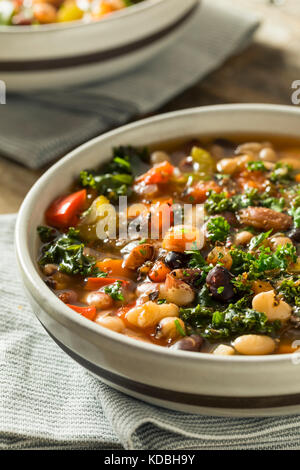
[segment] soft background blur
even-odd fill
[[[300,78],[300,0],[271,1],[265,0],[224,0],[228,7],[241,6],[253,11],[260,15],[262,19],[262,26],[258,31],[252,44],[244,51],[227,60],[223,66],[193,87],[182,94],[158,111],[163,112],[202,105],[236,102],[257,102],[291,104],[291,83]],[[42,172],[29,170],[0,156],[0,213],[11,213],[17,211],[26,193]]]

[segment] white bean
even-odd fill
[[[123,320],[120,317],[116,316],[104,316],[98,315],[95,320],[96,323],[104,327],[119,333],[123,331],[125,329],[125,325]]]
[[[157,304],[151,301],[149,301],[141,305],[134,307],[126,313],[126,317],[127,321],[133,325],[143,328],[153,327],[159,323],[159,321],[166,317],[176,317],[179,313],[179,309],[177,305],[170,303],[161,304]]]
[[[265,335],[261,335],[247,334],[249,335],[244,335],[237,338],[234,340],[233,345],[237,352],[244,355],[265,355],[273,353],[275,349],[276,345],[275,341],[271,338]]]
[[[185,332],[185,327],[184,323],[180,318],[176,317],[164,317],[159,323],[157,327],[157,331],[156,336],[157,338],[176,339],[182,336],[177,325],[179,324],[183,332]]]
[[[254,296],[252,301],[252,305],[253,309],[259,312],[265,313],[269,321],[276,321],[274,320],[286,321],[290,318],[292,311],[292,307],[284,301],[276,298],[275,291],[271,290],[266,292],[262,292]]]
[[[224,355],[222,356],[234,355],[235,353],[234,349],[230,346],[228,345],[221,344],[217,346],[215,350],[214,348],[213,354],[216,355]]]
[[[162,151],[154,151],[151,155],[150,159],[152,164],[156,164],[161,163],[165,161],[170,161],[170,157],[169,156],[166,152]]]

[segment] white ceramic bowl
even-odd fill
[[[177,351],[141,342],[103,328],[75,313],[61,302],[42,281],[36,261],[39,242],[36,233],[36,227],[43,222],[43,214],[50,201],[63,192],[83,168],[96,167],[111,154],[111,147],[123,144],[143,145],[175,138],[208,135],[223,136],[229,133],[249,133],[278,134],[285,136],[299,136],[300,108],[255,104],[251,105],[226,105],[206,107],[172,113],[148,119],[114,130],[83,145],[69,154],[45,173],[28,193],[20,210],[16,227],[16,249],[18,262],[26,290],[32,303],[33,310],[44,327],[61,348],[87,369],[111,386],[148,402],[175,409],[203,413],[251,416],[295,412],[300,410],[300,365],[296,366],[295,355],[245,356],[222,357],[209,354]]]
[[[176,39],[178,35],[188,23],[198,8],[198,0],[146,0],[146,1],[108,16],[102,20],[89,23],[77,22],[32,26],[0,26],[0,64],[0,79],[5,81],[8,91],[22,91],[76,85],[86,82],[99,81],[126,71],[137,66],[150,58]]]

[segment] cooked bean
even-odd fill
[[[221,266],[216,266],[209,272],[206,279],[206,283],[209,290],[215,299],[222,301],[227,301],[231,299],[234,295],[233,286],[231,282],[232,277],[233,277],[227,269]]]
[[[300,170],[300,160],[299,158],[287,157],[279,160],[278,163],[280,163],[291,166],[292,168],[296,170]]]
[[[96,292],[92,292],[87,295],[85,300],[88,304],[89,305],[93,305],[97,308],[103,310],[110,308],[113,304],[113,299],[107,294],[103,292],[98,291]]]
[[[275,350],[276,345],[275,341],[271,338],[267,336],[263,335],[258,335],[251,334],[247,335],[244,335],[237,338],[235,340],[233,343],[234,348],[236,349],[238,353],[245,355],[265,355],[273,353]]]
[[[293,220],[292,217],[286,214],[278,212],[268,208],[260,207],[249,207],[239,211],[239,216],[242,223],[246,225],[252,226],[255,228],[267,231],[268,230],[272,229],[276,231],[284,231],[288,230],[291,225]]]
[[[172,275],[175,279],[183,281],[188,284],[192,287],[196,288],[199,287],[199,284],[202,278],[202,273],[201,269],[197,268],[185,268],[181,269],[176,269],[171,272],[170,275]]]
[[[215,350],[214,348],[213,354],[216,355],[228,356],[229,355],[234,355],[235,353],[234,349],[231,346],[227,345],[221,344],[217,346]]]
[[[198,335],[192,335],[184,338],[176,342],[176,343],[171,346],[171,349],[188,351],[195,352],[200,352],[202,346],[204,341],[202,337]]]
[[[160,297],[167,300],[167,301],[175,304],[179,306],[183,306],[188,305],[193,302],[194,298],[195,298],[195,294],[192,288],[186,283],[175,278],[172,275],[168,274],[165,283],[160,285]]]
[[[44,274],[48,276],[50,276],[57,272],[58,270],[58,266],[54,264],[46,264],[43,268]]]
[[[167,266],[172,270],[182,268],[186,266],[187,265],[190,258],[190,255],[189,255],[185,253],[173,251],[171,251],[167,253],[167,254],[164,261]]]
[[[251,232],[247,231],[243,231],[236,234],[234,242],[237,245],[244,245],[242,246],[249,244],[254,235]]]
[[[300,227],[296,228],[295,226],[288,234],[288,235],[293,242],[299,243],[300,241]]]
[[[166,152],[162,151],[156,151],[152,153],[150,159],[152,164],[162,163],[162,162],[166,161],[170,161],[170,157],[169,156]]]
[[[271,321],[279,320],[283,322],[288,320],[290,318],[292,311],[292,307],[284,301],[277,298],[274,291],[272,290],[266,292],[262,292],[256,295],[255,296],[252,301],[252,305],[253,309],[263,313],[267,316],[268,320]]]
[[[142,305],[135,307],[131,309],[126,313],[126,317],[127,321],[133,325],[143,328],[153,327],[159,323],[159,321],[166,317],[177,317],[179,313],[179,309],[177,305],[170,303],[161,304],[157,304],[151,301],[148,301]]]
[[[266,292],[272,290],[273,288],[270,282],[266,281],[256,280],[258,281],[253,281],[252,286],[252,292],[253,290],[254,294],[258,294],[262,292]]]
[[[217,264],[222,264],[226,269],[230,270],[233,261],[228,249],[225,247],[221,247],[215,246],[208,255],[207,258],[207,263],[210,264],[216,265]]]
[[[76,303],[78,299],[78,295],[75,291],[70,289],[71,290],[66,290],[60,293],[58,296],[61,301],[67,304],[72,304]]]
[[[180,318],[176,317],[164,317],[159,323],[156,330],[156,337],[157,339],[164,338],[168,340],[173,340],[178,338],[182,336],[180,329],[182,329],[183,332],[185,332],[185,327],[184,323]],[[178,322],[180,326],[179,330],[178,326]]]
[[[264,148],[264,145],[262,143],[254,142],[248,142],[246,143],[240,144],[237,148],[235,153],[238,154],[250,154],[250,156],[258,156],[259,152]]]
[[[271,246],[273,250],[275,250],[280,246],[284,246],[288,244],[293,244],[292,240],[288,237],[285,237],[279,236],[277,237],[272,237],[270,240]]]
[[[278,158],[275,151],[271,148],[270,147],[266,147],[259,151],[259,158],[264,161],[269,162],[276,162]]]
[[[241,155],[241,156],[229,158],[225,158],[221,160],[217,163],[217,168],[218,172],[231,175],[237,172],[241,171],[246,168],[246,164],[251,161],[253,161],[253,157],[252,157],[248,155]]]
[[[140,244],[134,247],[124,261],[123,266],[128,269],[136,270],[138,268],[145,262],[148,260],[151,260],[154,254],[154,247],[153,245],[148,243],[143,243],[145,244]]]
[[[120,317],[116,316],[104,316],[100,314],[96,317],[95,322],[100,325],[113,331],[121,333],[125,328],[125,324],[124,322]]]

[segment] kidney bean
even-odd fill
[[[192,336],[187,336],[178,341],[170,347],[172,348],[170,349],[178,350],[182,350],[196,352],[200,352],[202,346],[204,341],[202,337],[198,335],[190,335]]]
[[[233,285],[231,283],[232,276],[229,271],[225,268],[221,266],[215,266],[208,274],[206,279],[206,283],[209,290],[215,299],[222,301],[227,301],[231,299],[234,295]]]

